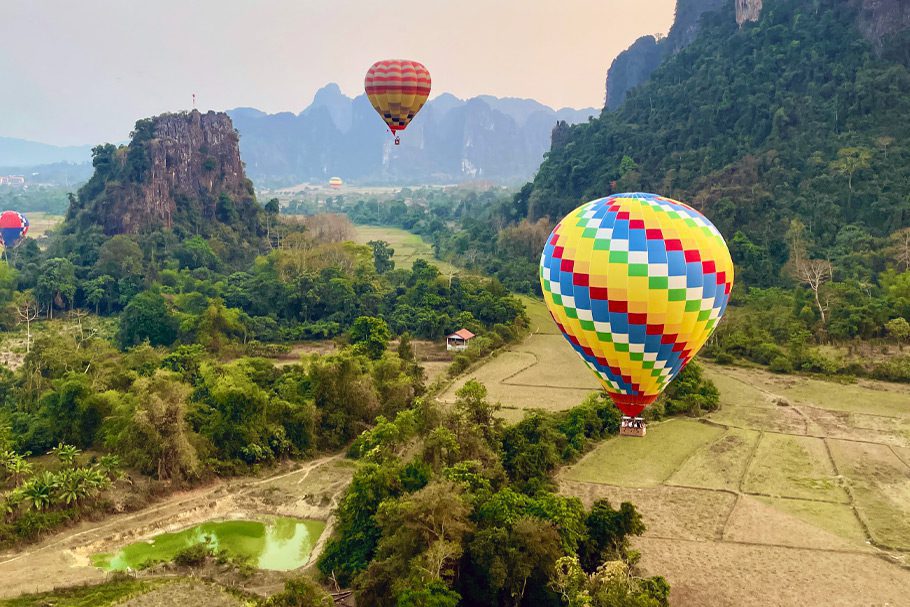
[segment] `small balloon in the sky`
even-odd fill
[[[568,214],[552,231],[541,257],[540,276],[545,302],[563,334],[599,380],[618,408],[627,416],[636,417],[651,404],[704,345],[725,312],[733,283],[733,263],[724,239],[714,225],[698,211],[682,203],[651,193],[618,194],[586,203]]]
[[[339,177],[332,177],[329,181],[330,188],[335,189],[340,189],[343,185],[343,180]]]
[[[384,120],[395,137],[395,144],[399,145],[398,131],[404,130],[428,99],[431,87],[431,79],[427,68],[419,62],[408,60],[383,60],[372,64],[365,77],[365,91],[372,105]]]
[[[7,210],[0,214],[0,243],[8,249],[12,249],[20,245],[25,239],[29,228],[29,224],[28,220],[24,214],[14,211]]]

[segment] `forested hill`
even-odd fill
[[[791,218],[800,218],[807,228],[811,254],[822,256],[853,252],[910,224],[910,60],[910,37],[895,30],[871,43],[863,34],[869,27],[868,15],[852,1],[766,0],[757,21],[737,25],[733,0],[717,11],[703,15],[699,34],[691,44],[665,61],[646,83],[630,92],[623,106],[587,123],[555,131],[553,147],[534,180],[516,199],[516,212],[533,220],[546,216],[556,220],[584,200],[622,191],[651,190],[689,202],[702,209],[729,239],[742,277],[750,284],[768,285],[777,282],[787,256],[786,235]]]
[[[187,113],[167,114],[137,121],[128,146],[100,145],[92,149],[94,175],[71,200],[65,233],[99,228],[107,235],[147,233],[162,229],[173,230],[180,236],[201,235],[208,237],[219,235],[252,240],[264,234],[252,184],[246,177],[240,155],[238,136],[229,117],[223,113],[208,112],[204,114],[195,110]]]

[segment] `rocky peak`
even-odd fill
[[[762,8],[762,0],[735,0],[736,16],[737,23],[740,27],[747,22],[754,22],[758,20],[760,16]]]
[[[240,156],[238,135],[228,114],[209,111],[206,115],[194,110],[190,112],[167,114],[138,121],[128,146],[98,146],[93,152],[94,176],[80,191],[76,208],[70,208],[70,217],[85,223],[99,223],[107,234],[135,233],[164,228],[180,228],[197,233],[210,233],[214,221],[230,224],[242,219],[255,221],[257,210],[251,182],[246,178]]]
[[[665,58],[683,49],[694,40],[698,32],[699,22],[703,14],[717,10],[731,0],[677,0],[674,22],[667,36],[659,39],[654,36],[644,36],[635,41],[631,47],[618,55],[609,68],[606,85],[606,109],[615,109],[621,105],[629,91],[648,79]]]

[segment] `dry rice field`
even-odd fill
[[[703,419],[672,419],[651,425],[645,439],[615,438],[604,442],[559,475],[561,490],[589,504],[599,498],[635,502],[649,529],[635,544],[642,553],[641,566],[646,573],[665,575],[672,585],[671,602],[674,606],[811,605],[910,605],[910,386],[865,381],[843,384],[796,376],[778,376],[761,370],[703,364],[707,374],[720,389],[722,408]],[[456,390],[472,377],[486,384],[491,398],[503,403],[502,416],[514,422],[529,409],[561,410],[573,407],[599,384],[559,334],[540,302],[527,301],[534,331],[526,340],[458,379],[441,397],[451,403]]]

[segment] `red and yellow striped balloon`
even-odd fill
[[[733,263],[725,241],[713,224],[697,211],[680,202],[652,194],[632,193],[600,198],[576,208],[554,228],[541,256],[540,277],[545,302],[564,336],[598,378],[619,409],[633,417],[650,405],[707,341],[725,311],[733,283]]]
[[[385,60],[374,63],[365,76],[365,91],[372,105],[384,120],[393,134],[405,129],[427,100],[431,89],[431,77],[425,66],[418,62],[409,60]]]

